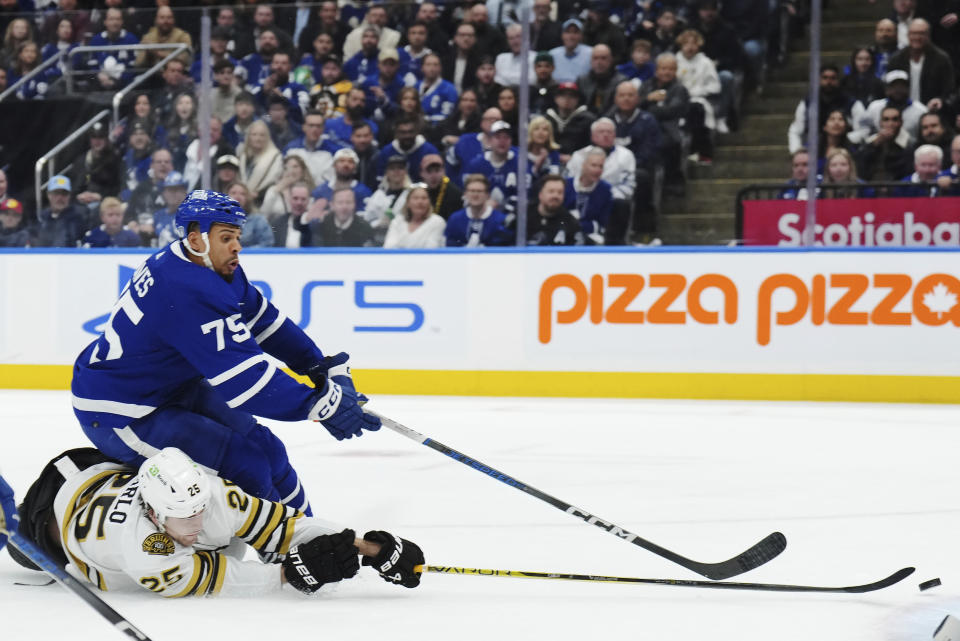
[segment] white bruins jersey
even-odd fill
[[[203,528],[194,546],[184,547],[152,523],[145,513],[140,499],[139,480],[135,471],[114,463],[102,463],[70,476],[58,492],[54,506],[57,524],[68,560],[99,590],[145,589],[164,597],[200,596],[218,594],[242,596],[262,593],[281,588],[281,565],[242,560],[248,546],[264,554],[286,555],[290,548],[317,536],[340,532],[343,528],[280,504],[252,497],[231,482],[211,477],[212,499],[203,514]]]

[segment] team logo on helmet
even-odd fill
[[[175,551],[175,545],[173,540],[165,533],[155,533],[148,536],[142,543],[142,550],[149,555],[154,555],[167,556],[172,555]]]

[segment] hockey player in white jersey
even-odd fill
[[[384,580],[410,588],[418,586],[421,576],[412,569],[425,561],[418,545],[382,531],[367,532],[361,540],[350,530],[279,504],[250,496],[233,483],[208,474],[177,448],[165,448],[135,469],[105,459],[88,448],[68,451],[51,461],[28,492],[19,512],[31,524],[22,531],[61,565],[70,563],[99,590],[141,589],[167,598],[221,594],[238,596],[262,594],[288,584],[302,592],[311,594],[326,584],[354,577],[361,564],[373,566]],[[248,546],[279,563],[242,560]],[[25,566],[31,563],[14,555]]]
[[[253,416],[286,421],[318,420],[336,439],[350,438],[380,427],[379,419],[360,410],[364,397],[355,390],[345,352],[327,357],[296,323],[287,318],[251,284],[240,265],[240,236],[247,214],[235,200],[216,192],[196,190],[177,208],[176,225],[182,238],[154,254],[139,267],[117,301],[101,335],[82,351],[75,362],[71,387],[73,408],[84,432],[102,453],[135,467],[165,446],[178,447],[200,464],[237,483],[248,493],[310,513],[307,496],[280,440]],[[276,359],[309,378],[315,386],[302,385],[277,368]]]

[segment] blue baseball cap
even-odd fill
[[[177,187],[187,188],[187,182],[182,173],[175,171],[171,171],[163,181],[162,188]]]
[[[47,186],[47,192],[56,191],[66,191],[68,192],[72,191],[72,185],[70,179],[63,175],[56,175],[51,178]]]

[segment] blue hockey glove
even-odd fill
[[[311,418],[320,422],[336,439],[341,440],[362,435],[362,430],[376,431],[381,427],[381,421],[377,417],[364,413],[361,407],[368,399],[362,394],[356,392],[350,372],[348,355],[342,352],[333,356],[327,356],[319,363],[308,370],[307,374],[320,392],[320,397],[311,414]]]
[[[17,531],[19,522],[19,518],[14,499],[14,492],[0,475],[0,529],[13,533]],[[5,535],[0,534],[0,550],[6,545],[7,539]]]

